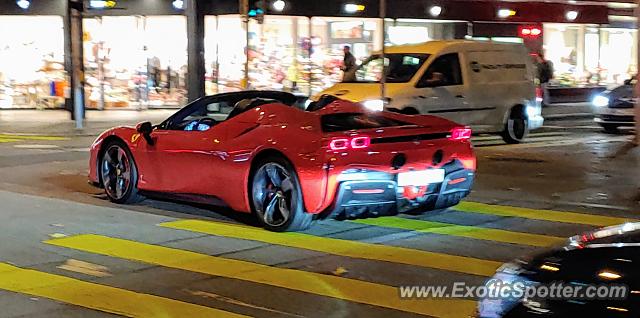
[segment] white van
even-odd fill
[[[413,45],[386,48],[387,72],[385,92],[386,101],[382,100],[380,82],[382,61],[379,54],[375,54],[368,59],[353,73],[345,75],[345,82],[335,85],[316,96],[327,94],[353,101],[361,102],[370,109],[379,110],[385,108],[409,114],[430,114],[444,117],[459,123],[469,125],[477,132],[486,133],[500,133],[507,143],[519,143],[526,137],[529,131],[541,127],[543,123],[540,103],[537,98],[534,80],[535,67],[524,45],[460,40],[436,41]]]

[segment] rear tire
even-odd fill
[[[606,133],[611,134],[615,134],[619,133],[619,130],[617,125],[613,124],[604,124],[600,125],[602,126],[605,132]]]
[[[136,165],[132,155],[127,146],[121,141],[114,141],[109,143],[104,147],[105,151],[101,154],[99,166],[100,180],[110,201],[120,204],[131,204],[140,202],[146,198],[138,193],[137,185],[138,179],[138,174]]]
[[[511,111],[508,119],[504,129],[501,135],[504,141],[509,144],[517,144],[523,142],[527,136],[529,132],[529,124],[527,116],[526,116],[522,107],[514,107]]]
[[[292,165],[285,159],[279,156],[270,156],[258,161],[253,170],[249,184],[251,208],[264,228],[268,230],[277,232],[300,231],[309,229],[315,216],[304,211],[304,207],[302,193],[298,178]]]

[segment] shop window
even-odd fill
[[[56,16],[0,16],[0,30],[6,31],[0,37],[0,109],[13,108],[58,108],[63,107],[65,93],[67,85],[64,67],[64,38],[62,17]]]
[[[124,16],[120,17],[101,17],[84,19],[84,50],[86,82],[85,91],[87,107],[96,109],[129,108],[180,107],[186,103],[187,41],[186,18],[181,16]]]

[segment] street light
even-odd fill
[[[437,5],[433,6],[429,9],[429,11],[430,15],[433,17],[439,17],[442,12],[442,7]]]
[[[29,8],[30,6],[30,1],[28,0],[17,0],[16,3],[20,8],[25,10]]]
[[[572,21],[576,20],[579,14],[578,12],[574,10],[569,10],[571,11],[567,11],[565,17],[566,15],[567,20]]]
[[[275,0],[277,1],[273,2],[272,6],[275,11],[281,12],[285,9],[286,5],[286,2],[283,0]]]

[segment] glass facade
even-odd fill
[[[112,17],[84,18],[84,62],[86,82],[85,95],[87,108],[100,109],[171,107],[178,107],[184,105],[186,101],[187,43],[186,18],[182,16],[122,16]]]
[[[244,70],[248,52],[248,86],[252,89],[281,90],[308,95],[313,95],[341,81],[343,77],[342,67],[344,55],[343,50],[344,46],[349,46],[356,59],[356,64],[360,64],[375,52],[380,50],[383,36],[381,19],[325,17],[270,16],[265,17],[264,23],[260,24],[253,20],[248,25],[248,36],[239,15],[205,16],[205,63],[206,67],[205,84],[207,94],[239,90],[244,87],[245,74]],[[419,43],[437,39],[454,39],[452,23],[410,19],[387,19],[385,45],[397,45]],[[249,46],[246,51],[247,38]]]
[[[589,25],[561,24],[544,24],[544,45],[545,57],[554,63],[555,76],[554,83],[569,86],[592,84],[611,85],[620,84],[637,72],[637,31],[632,29],[612,28],[606,28]]]
[[[62,16],[0,16],[0,31],[2,35],[0,39],[0,109],[11,108],[58,108],[63,107],[67,80],[64,65],[64,44],[63,21]]]

